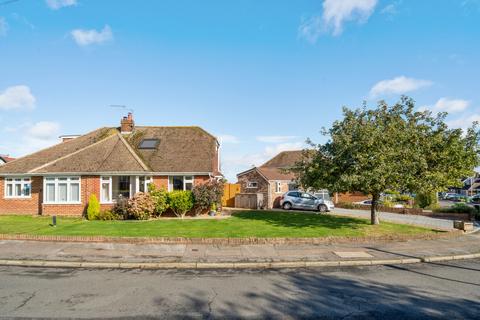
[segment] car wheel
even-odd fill
[[[287,202],[283,204],[283,209],[286,210],[291,210],[292,208],[292,204],[288,202]]]
[[[328,211],[328,209],[326,205],[322,204],[321,203],[318,207],[318,211],[323,213]]]

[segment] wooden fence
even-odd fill
[[[258,209],[263,207],[263,194],[261,193],[238,193],[235,197],[235,207],[237,208],[254,209]]]
[[[224,193],[222,197],[222,206],[225,207],[235,207],[235,198],[236,194],[240,193],[240,184],[234,184],[226,183],[224,186]]]

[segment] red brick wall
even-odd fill
[[[34,215],[38,214],[47,215],[80,216],[85,214],[90,195],[95,194],[100,200],[100,176],[81,176],[81,204],[43,204],[43,177],[32,177],[32,196],[28,199],[5,199],[5,185],[4,178],[0,177],[0,214],[21,214]],[[168,190],[168,176],[156,176],[152,178],[154,183],[157,187],[162,187]],[[198,184],[203,183],[209,180],[210,176],[195,176],[194,180],[194,184]],[[104,210],[111,209],[114,204],[102,204],[100,209]]]
[[[359,202],[365,200],[372,198],[371,197],[360,192],[353,192],[351,193],[336,193],[334,196],[334,201],[335,203],[348,202]]]
[[[32,183],[31,198],[25,199],[5,199],[5,178],[0,177],[0,214],[26,214],[30,215],[34,214],[38,214],[41,209],[42,195],[43,181],[43,177],[32,177]]]

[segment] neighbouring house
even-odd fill
[[[287,171],[295,166],[295,164],[304,159],[304,151],[286,151],[282,152],[264,164],[258,167],[254,167],[241,173],[237,174],[238,184],[240,184],[240,194],[247,195],[260,194],[260,198],[264,202],[256,207],[271,208],[279,208],[281,196],[286,192],[298,188],[296,178],[294,173]],[[350,193],[335,193],[333,199],[335,204],[342,202],[353,202],[365,200],[370,197],[360,192],[352,192]]]
[[[156,126],[135,126],[133,116],[130,114],[121,120],[121,127],[105,127],[80,136],[64,136],[61,143],[7,163],[0,167],[0,214],[83,215],[91,194],[95,194],[100,201],[102,209],[111,209],[119,196],[130,198],[136,193],[146,191],[150,183],[169,190],[191,190],[193,186],[221,176],[219,157],[219,144],[216,138],[201,128],[192,126],[180,127]]]
[[[477,168],[473,176],[469,177],[466,178],[462,180],[463,186],[459,188],[454,188],[456,187],[449,188],[449,192],[451,192],[461,194],[467,196],[472,196],[478,194],[480,194],[480,173]]]
[[[297,187],[295,180],[295,174],[287,171],[303,158],[303,151],[298,151],[286,151],[282,152],[264,164],[258,167],[254,167],[241,173],[237,174],[238,182],[240,185],[240,193],[245,194],[261,194],[263,202],[259,207],[270,208],[279,207],[280,197],[286,192]]]
[[[12,161],[16,159],[14,158],[13,158],[8,155],[0,155],[0,166]]]

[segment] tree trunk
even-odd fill
[[[371,224],[374,225],[378,225],[380,224],[379,215],[377,210],[378,208],[379,194],[374,194],[372,195],[371,214]]]

